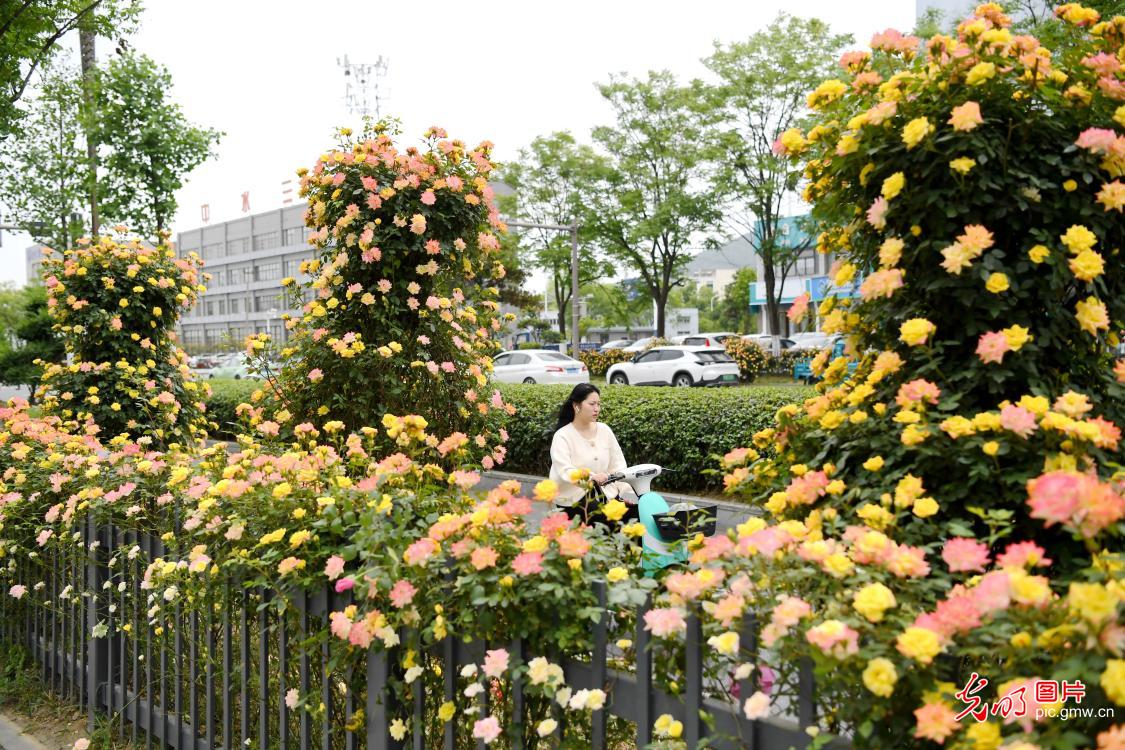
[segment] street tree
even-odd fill
[[[98,75],[96,115],[92,134],[99,146],[99,157],[102,170],[98,183],[100,208],[107,220],[123,223],[136,233],[155,240],[159,232],[166,229],[177,208],[175,193],[182,187],[185,176],[211,156],[222,134],[215,130],[191,124],[170,96],[172,80],[168,70],[144,55],[127,51],[113,58]]]
[[[501,209],[512,219],[527,223],[562,226],[572,224],[578,217],[580,204],[599,165],[599,159],[590,146],[578,144],[569,132],[557,132],[535,138],[529,147],[520,151],[518,160],[504,167],[500,179],[511,187],[515,193],[501,202]],[[557,230],[512,228],[530,265],[546,273],[551,294],[557,310],[557,327],[560,334],[566,336],[571,298],[573,293],[571,269],[572,239],[570,234]],[[597,256],[589,228],[581,227],[579,235],[579,284],[583,285],[596,281],[611,272],[604,261]]]
[[[141,6],[139,0],[5,0],[0,6],[0,141],[12,133],[25,114],[19,105],[37,74],[48,68],[60,47],[60,43],[67,35],[81,27],[92,33],[112,38],[120,38],[131,32],[135,25]]]
[[[768,331],[778,333],[781,289],[801,250],[784,244],[779,229],[784,209],[796,205],[801,167],[774,153],[774,144],[785,131],[800,124],[808,114],[806,97],[823,79],[831,77],[836,58],[852,37],[833,34],[826,22],[781,14],[765,29],[752,35],[748,40],[724,46],[716,43],[714,53],[702,62],[717,78],[717,84],[705,87],[711,109],[717,116],[708,129],[713,185],[725,208],[723,216],[726,229],[748,242],[762,259]]]
[[[706,114],[696,86],[681,86],[669,71],[650,71],[644,80],[615,77],[598,88],[613,110],[616,122],[593,130],[593,139],[604,153],[582,203],[582,223],[590,229],[600,246],[620,270],[637,273],[656,307],[657,336],[665,335],[665,310],[671,289],[680,282],[684,266],[690,260],[689,240],[710,229],[719,216],[711,189],[699,176],[707,154],[703,141]]]
[[[755,269],[751,267],[739,268],[733,280],[725,289],[719,308],[719,328],[723,330],[729,330],[742,333],[754,333],[754,316],[750,310],[751,287],[758,278]]]
[[[35,240],[60,250],[70,247],[83,231],[81,214],[86,194],[86,152],[80,120],[81,94],[77,73],[72,67],[56,64],[52,72],[46,75],[29,105],[19,133],[0,142],[0,200],[8,209],[5,219],[28,230]]]
[[[61,362],[66,358],[64,344],[54,330],[54,323],[48,311],[46,290],[41,285],[31,284],[18,291],[23,298],[21,322],[13,330],[15,341],[9,345],[6,337],[0,348],[0,383],[11,386],[27,386],[31,403],[35,403],[35,392],[43,372],[43,363],[49,364]]]

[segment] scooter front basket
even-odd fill
[[[717,508],[716,504],[702,503],[692,508],[657,514],[653,516],[663,542],[677,542],[701,532],[704,536],[713,536],[716,530]]]

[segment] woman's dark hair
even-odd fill
[[[594,385],[590,383],[581,383],[576,385],[567,399],[561,407],[558,414],[558,419],[555,431],[573,422],[575,415],[575,404],[581,404],[592,393],[598,393],[600,396],[600,390]]]

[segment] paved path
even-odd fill
[[[29,735],[25,734],[18,723],[4,714],[0,712],[0,750],[48,750],[47,746]]]
[[[661,492],[658,485],[652,489],[661,494],[671,504],[678,502],[688,502],[713,504],[717,505],[716,533],[721,533],[743,522],[751,516],[761,515],[760,509],[740,504],[703,497],[672,493]],[[482,480],[476,487],[485,490],[492,489],[505,480],[514,479],[520,482],[523,493],[530,498],[536,483],[544,479],[544,477],[495,471],[482,472]],[[530,519],[533,524],[537,525],[539,521],[552,510],[551,506],[541,503],[535,503]]]

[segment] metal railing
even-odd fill
[[[144,562],[168,555],[160,537],[85,520],[80,529],[81,545],[16,562],[16,578],[29,588],[19,602],[4,593],[0,607],[0,640],[26,647],[50,690],[85,707],[91,733],[100,714],[139,747],[202,750],[249,748],[379,750],[406,746],[392,737],[391,722],[397,717],[409,722],[411,748],[472,748],[471,723],[432,721],[433,708],[447,701],[464,708],[457,677],[461,666],[480,663],[488,646],[506,646],[513,664],[526,664],[532,655],[520,639],[504,644],[465,642],[451,636],[419,653],[441,670],[441,696],[427,695],[421,679],[407,687],[411,699],[397,706],[396,695],[402,694],[400,649],[418,647],[417,633],[401,630],[399,646],[360,651],[342,674],[333,674],[328,641],[312,638],[329,614],[351,603],[326,585],[319,590],[286,593],[219,583],[203,594],[203,607],[184,612],[178,600],[173,607],[176,626],[166,633],[150,627],[140,586]],[[702,624],[694,614],[687,617],[681,696],[666,693],[654,678],[654,664],[661,648],[644,628],[644,606],[638,612],[634,634],[635,668],[627,672],[612,667],[605,583],[594,583],[594,594],[604,614],[592,628],[590,659],[561,658],[566,684],[574,690],[600,688],[608,693],[604,710],[594,711],[588,725],[568,727],[566,713],[554,706],[558,737],[577,731],[594,750],[606,748],[609,715],[634,723],[637,748],[652,742],[655,717],[668,713],[681,721],[688,748],[695,748],[706,735],[712,748],[805,748],[812,740],[804,728],[816,723],[812,665],[801,664],[794,721],[783,719],[748,720],[722,688],[705,681]],[[504,729],[512,747],[551,746],[528,725],[524,685],[517,678],[505,697],[512,722]],[[756,622],[748,615],[740,625],[744,651],[757,656]],[[285,695],[294,688],[320,705],[290,709]],[[136,546],[141,554],[110,567],[112,553]],[[749,677],[738,684],[743,700],[757,689]],[[848,744],[836,740],[827,747],[846,748]],[[490,695],[482,694],[487,713]]]

